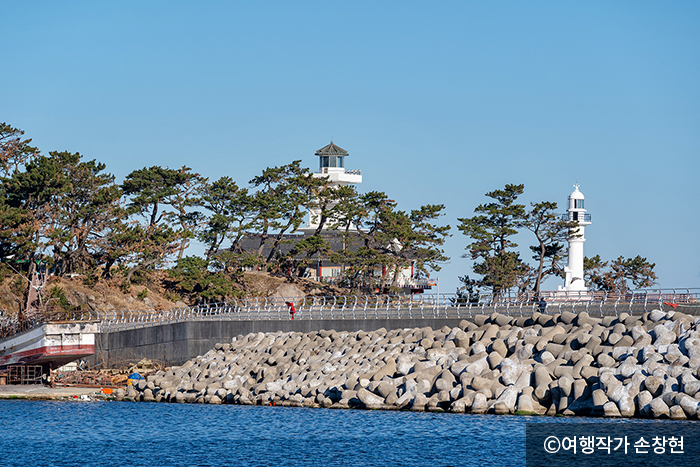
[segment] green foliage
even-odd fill
[[[165,207],[171,207],[176,204],[178,197],[182,195],[183,190],[197,175],[190,172],[191,168],[172,169],[153,166],[152,167],[135,170],[128,175],[122,184],[123,193],[128,197],[127,212],[131,214],[140,214],[148,219],[148,226],[152,227],[167,219],[169,211],[161,209]]]
[[[347,286],[357,288],[361,286],[383,290],[397,287],[401,270],[413,267],[418,276],[428,274],[430,270],[440,270],[439,263],[447,259],[442,248],[450,229],[450,225],[442,226],[436,223],[443,214],[444,205],[426,205],[409,212],[398,210],[395,201],[388,199],[386,193],[373,191],[355,198],[352,209],[349,205],[331,215],[335,219],[342,219],[344,249],[328,253],[331,261],[344,266],[342,283]],[[377,276],[377,270],[381,266],[386,272]],[[320,248],[308,250],[316,255]],[[349,225],[355,225],[357,230],[350,231]],[[314,237],[310,237],[305,244],[313,241]]]
[[[10,284],[10,291],[15,295],[21,297],[24,295],[28,287],[28,283],[26,279],[18,275]]]
[[[95,161],[82,161],[79,153],[51,152],[49,157],[54,158],[66,183],[61,197],[55,202],[54,229],[49,233],[50,245],[54,251],[54,260],[58,265],[58,275],[76,272],[85,272],[86,267],[95,267],[95,259],[90,252],[96,250],[102,241],[103,233],[114,225],[122,215],[119,201],[121,194],[119,187],[114,184],[114,177],[110,174],[102,173],[106,166]]]
[[[59,286],[54,285],[49,289],[48,293],[45,298],[47,305],[52,308],[58,308],[63,311],[69,311],[71,307],[68,301],[63,288]]]
[[[260,242],[257,253],[261,258],[266,243],[272,237],[272,246],[268,255],[264,260],[266,264],[276,257],[285,233],[295,231],[302,223],[306,214],[306,209],[313,201],[313,196],[316,189],[325,183],[323,179],[317,178],[307,169],[300,166],[301,161],[297,160],[283,166],[264,169],[262,174],[253,178],[249,183],[258,190],[253,194],[251,205],[251,227],[260,234]]]
[[[465,285],[458,290],[458,294],[467,293],[465,287],[489,287],[496,296],[502,295],[515,287],[520,293],[532,290],[539,293],[543,280],[550,276],[564,276],[563,265],[566,255],[564,243],[567,239],[578,236],[578,222],[559,217],[556,213],[557,203],[546,201],[531,204],[529,211],[515,201],[523,191],[523,185],[506,185],[504,190],[498,190],[485,194],[496,201],[476,207],[474,217],[461,219],[459,229],[473,240],[467,247],[468,257],[476,261],[472,271],[482,276],[482,280],[475,281],[467,277],[461,279]],[[584,258],[585,282],[594,289],[610,291],[624,291],[630,288],[651,287],[655,282],[654,264],[639,256],[629,259],[621,257],[610,263],[604,262],[597,255],[591,258]],[[534,268],[522,261],[511,238],[522,228],[532,232],[537,243],[529,247],[537,264]]]
[[[450,226],[441,226],[435,225],[435,221],[441,216],[445,205],[425,205],[409,213],[393,209],[382,209],[379,216],[378,234],[375,240],[379,242],[383,247],[381,256],[387,260],[382,263],[390,268],[392,281],[391,286],[396,287],[401,269],[410,267],[412,263],[416,272],[420,275],[428,275],[428,270],[440,270],[439,262],[448,260],[441,247],[449,234]]]
[[[331,246],[322,235],[318,234],[303,239],[295,243],[293,247],[285,257],[281,259],[281,268],[284,273],[291,276],[296,276],[300,275],[312,264],[316,263],[319,259],[326,258],[333,254]]]
[[[88,286],[86,287],[94,288],[98,281],[98,276],[96,272],[95,268],[90,268],[83,279],[83,285]]]
[[[314,236],[307,237],[296,243],[290,252],[289,257],[295,257],[304,256],[307,258],[325,256],[331,253],[331,245],[320,235],[312,235]]]
[[[334,186],[324,178],[316,178],[319,182],[310,186],[311,192],[311,196],[308,208],[313,210],[319,214],[309,214],[314,217],[311,221],[319,223],[313,235],[319,235],[324,228],[328,228],[338,230],[346,230],[350,228],[351,210],[352,205],[356,206],[357,202],[357,193],[354,186]]]
[[[165,291],[164,296],[165,299],[171,302],[176,302],[180,301],[182,297],[178,294],[172,291],[167,290],[169,291]]]
[[[29,161],[38,154],[37,148],[30,146],[31,139],[23,139],[24,131],[13,127],[4,122],[0,124],[0,177],[7,177],[12,173],[20,170],[25,163]]]
[[[240,275],[239,271],[230,271],[224,262],[215,260],[209,261],[203,258],[192,256],[187,256],[177,261],[176,267],[170,269],[169,274],[177,290],[193,299],[198,298],[205,302],[214,302],[223,301],[240,295],[240,291],[236,287]]]
[[[195,300],[212,300],[238,295],[242,269],[263,267],[268,270],[279,271],[291,267],[297,271],[308,265],[312,258],[335,258],[342,262],[350,284],[376,284],[382,289],[396,284],[399,270],[414,265],[418,275],[426,275],[446,259],[442,246],[450,228],[438,224],[445,207],[441,205],[426,205],[411,211],[400,211],[384,193],[374,191],[360,196],[352,186],[339,187],[301,167],[301,161],[265,169],[250,181],[250,188],[240,188],[231,177],[223,177],[212,183],[186,167],[175,169],[153,166],[132,171],[119,185],[101,162],[86,159],[78,153],[54,151],[45,156],[32,147],[21,131],[3,123],[0,129],[0,255],[22,261],[20,269],[28,278],[34,273],[38,260],[45,261],[57,275],[83,273],[83,284],[92,287],[98,282],[98,270],[107,280],[116,273],[124,277],[122,288],[126,293],[132,284],[145,284],[150,270],[166,266],[176,257],[179,263],[172,269],[178,288],[175,292]],[[319,226],[315,235],[297,244],[292,255],[281,256],[286,234],[298,229],[310,209],[317,213]],[[201,265],[182,257],[191,238],[197,238],[205,244],[206,252]],[[326,228],[347,234],[342,251],[333,251],[321,234]],[[241,240],[250,233],[258,234],[257,251],[242,251]],[[384,276],[376,275],[380,265],[389,270]]]
[[[143,288],[137,295],[137,299],[142,300],[142,301],[146,298],[148,297],[148,290],[147,288]]]
[[[611,262],[603,261],[598,254],[590,258],[584,257],[584,277],[588,286],[598,290],[609,292],[625,292],[629,290],[651,287],[656,283],[657,277],[654,271],[655,263],[651,263],[639,255],[633,258],[625,258],[621,256]]]
[[[229,249],[234,252],[240,252],[240,242],[247,230],[251,225],[251,219],[254,214],[253,209],[253,199],[247,189],[242,189],[229,177],[223,177],[211,184],[205,184],[201,189],[200,205],[211,213],[204,226],[198,233],[198,238],[207,246],[206,258],[210,259],[222,246],[227,238],[231,243]]]
[[[50,152],[48,156],[36,155],[24,165],[23,171],[15,170],[3,185],[5,203],[0,203],[0,221],[4,228],[0,238],[0,248],[33,265],[38,253],[49,249],[52,253],[51,261],[58,275],[84,271],[88,268],[96,266],[96,259],[92,254],[103,235],[120,216],[118,204],[121,195],[112,175],[102,173],[106,165],[93,161],[83,161],[79,153]]]
[[[190,168],[172,169],[153,166],[133,171],[127,176],[121,186],[124,194],[128,198],[126,212],[130,215],[138,215],[147,221],[143,224],[122,226],[121,230],[124,235],[121,239],[129,245],[128,251],[116,248],[115,252],[124,252],[121,260],[132,264],[128,277],[137,271],[166,262],[169,256],[179,251],[179,257],[183,254],[188,242],[195,234],[195,229],[200,221],[200,213],[189,210],[198,203],[197,193],[206,181],[198,174],[192,173]]]
[[[465,276],[459,276],[458,278],[462,285],[457,290],[455,296],[452,300],[453,305],[467,304],[471,303],[474,304],[479,303],[480,295],[478,281],[472,279],[467,275]]]
[[[14,273],[10,267],[5,264],[1,263],[0,264],[0,284],[2,284],[6,278],[11,277]]]
[[[349,234],[345,236],[346,250],[342,256],[342,261],[348,263],[345,278],[352,287],[364,286],[381,291],[387,286],[387,282],[390,278],[389,274],[376,275],[376,267],[391,264],[387,249],[392,248],[397,251],[396,244],[390,236],[384,233],[391,228],[389,224],[397,204],[382,192],[373,191],[359,196],[356,207],[345,211],[346,214],[353,214],[347,218],[349,224],[354,224],[357,228],[358,240],[353,239]]]
[[[35,234],[36,232],[36,226],[33,213],[26,209],[19,207],[13,207],[5,204],[6,196],[6,191],[4,196],[0,197],[0,225],[3,227],[0,230],[0,255],[3,257],[13,256],[19,258],[24,258],[28,257],[36,250],[37,246]],[[5,191],[0,187],[0,192]]]
[[[13,255],[17,257],[27,255],[36,250],[35,233],[37,226],[34,220],[34,213],[14,192],[17,188],[16,183],[10,183],[10,177],[22,170],[26,163],[30,162],[38,153],[37,149],[29,145],[31,139],[23,139],[24,132],[5,123],[0,123],[0,179],[4,182],[0,184],[0,227],[0,256],[5,257]]]
[[[132,274],[130,278],[128,278],[131,284],[138,285],[145,285],[148,281],[148,271],[143,269],[139,269]]]
[[[523,225],[525,214],[525,205],[515,203],[518,197],[523,193],[524,185],[517,185],[507,184],[503,190],[495,190],[485,195],[495,201],[480,205],[475,210],[476,215],[470,218],[460,218],[458,228],[465,235],[474,240],[466,247],[469,254],[465,256],[477,261],[474,266],[474,272],[483,276],[478,285],[491,288],[494,295],[500,296],[506,293],[517,284],[519,275],[524,271],[525,267],[517,252],[512,250],[518,246],[512,238]]]
[[[569,231],[577,226],[577,222],[573,221],[563,220],[556,213],[557,203],[545,201],[538,203],[531,203],[531,209],[526,212],[522,225],[534,234],[537,244],[530,247],[534,254],[533,258],[537,261],[537,269],[535,275],[535,283],[533,289],[535,293],[539,293],[542,281],[549,276],[561,273],[561,267],[559,263],[562,258],[563,243],[569,235]],[[548,262],[549,267],[545,267]]]

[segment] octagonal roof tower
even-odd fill
[[[345,158],[349,156],[348,152],[342,148],[334,144],[332,140],[329,144],[316,151],[314,155],[319,156],[319,170],[312,175],[315,177],[323,177],[328,179],[331,183],[332,187],[346,186],[350,184],[358,184],[362,182],[362,178],[361,171],[357,169],[345,169]],[[308,223],[303,227],[297,230],[305,233],[312,233],[316,231],[318,227],[320,216],[320,211],[314,208],[310,210]]]
[[[313,176],[321,177],[326,176],[333,184],[342,185],[347,185],[351,183],[358,184],[362,182],[361,172],[358,170],[346,170],[344,166],[345,158],[349,156],[348,152],[342,148],[334,144],[331,139],[331,143],[316,151],[314,155],[319,156],[319,171]]]

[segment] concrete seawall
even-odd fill
[[[614,316],[594,317],[583,311],[513,317],[497,313],[464,319],[456,327],[379,329],[372,331],[253,332],[216,345],[213,349],[181,365],[162,370],[116,392],[115,398],[152,402],[170,402],[402,410],[508,414],[571,415],[696,420],[700,414],[700,318],[679,312],[655,310],[634,317],[624,312]]]
[[[334,330],[339,332],[372,331],[382,328],[387,330],[430,327],[436,330],[444,326],[455,327],[461,320],[477,314],[490,315],[495,311],[502,314],[505,308],[477,307],[468,316],[463,312],[461,316],[447,317],[402,318],[394,317],[358,319],[236,320],[213,317],[205,319],[197,318],[179,322],[151,325],[122,330],[105,331],[95,336],[95,355],[88,359],[88,363],[103,367],[116,367],[130,361],[136,361],[146,358],[160,361],[167,366],[181,364],[212,349],[217,343],[226,342],[239,335],[246,335],[253,332],[299,332],[306,333],[324,330]],[[614,316],[624,312],[637,316],[658,306],[651,304],[631,310],[622,306],[617,309],[610,305],[600,309],[582,304],[568,305],[564,308],[549,306],[546,314],[555,315],[561,311],[578,313],[588,311],[591,316]],[[504,312],[514,317],[531,315],[533,309],[521,309],[513,308]],[[700,316],[700,307],[683,307],[683,312],[689,315]]]
[[[192,358],[206,353],[218,343],[227,342],[237,335],[246,335],[252,332],[309,332],[333,329],[337,331],[370,331],[382,328],[389,329],[420,328],[428,326],[435,328],[458,326],[459,318],[417,318],[411,319],[323,320],[286,320],[236,321],[191,321],[96,334],[95,355],[88,362],[109,368],[125,362],[145,358],[158,360],[167,365],[180,365]]]

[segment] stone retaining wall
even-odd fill
[[[155,374],[116,395],[143,401],[253,404],[378,409],[399,409],[506,414],[511,413],[697,419],[700,408],[700,319],[686,314],[656,310],[637,316],[622,315],[597,318],[584,313],[539,314],[516,318],[498,314],[474,316],[472,320],[462,320],[457,326],[401,328],[392,330],[356,331],[327,330],[307,332],[287,331],[243,333],[182,365]]]

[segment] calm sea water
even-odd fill
[[[230,466],[239,465],[262,466],[432,466],[525,466],[525,424],[534,420],[545,421],[543,417],[442,414],[401,412],[313,409],[253,406],[166,404],[119,402],[61,402],[0,400],[0,466],[40,465],[45,466],[159,466]],[[571,423],[582,419],[546,418],[548,422]]]

